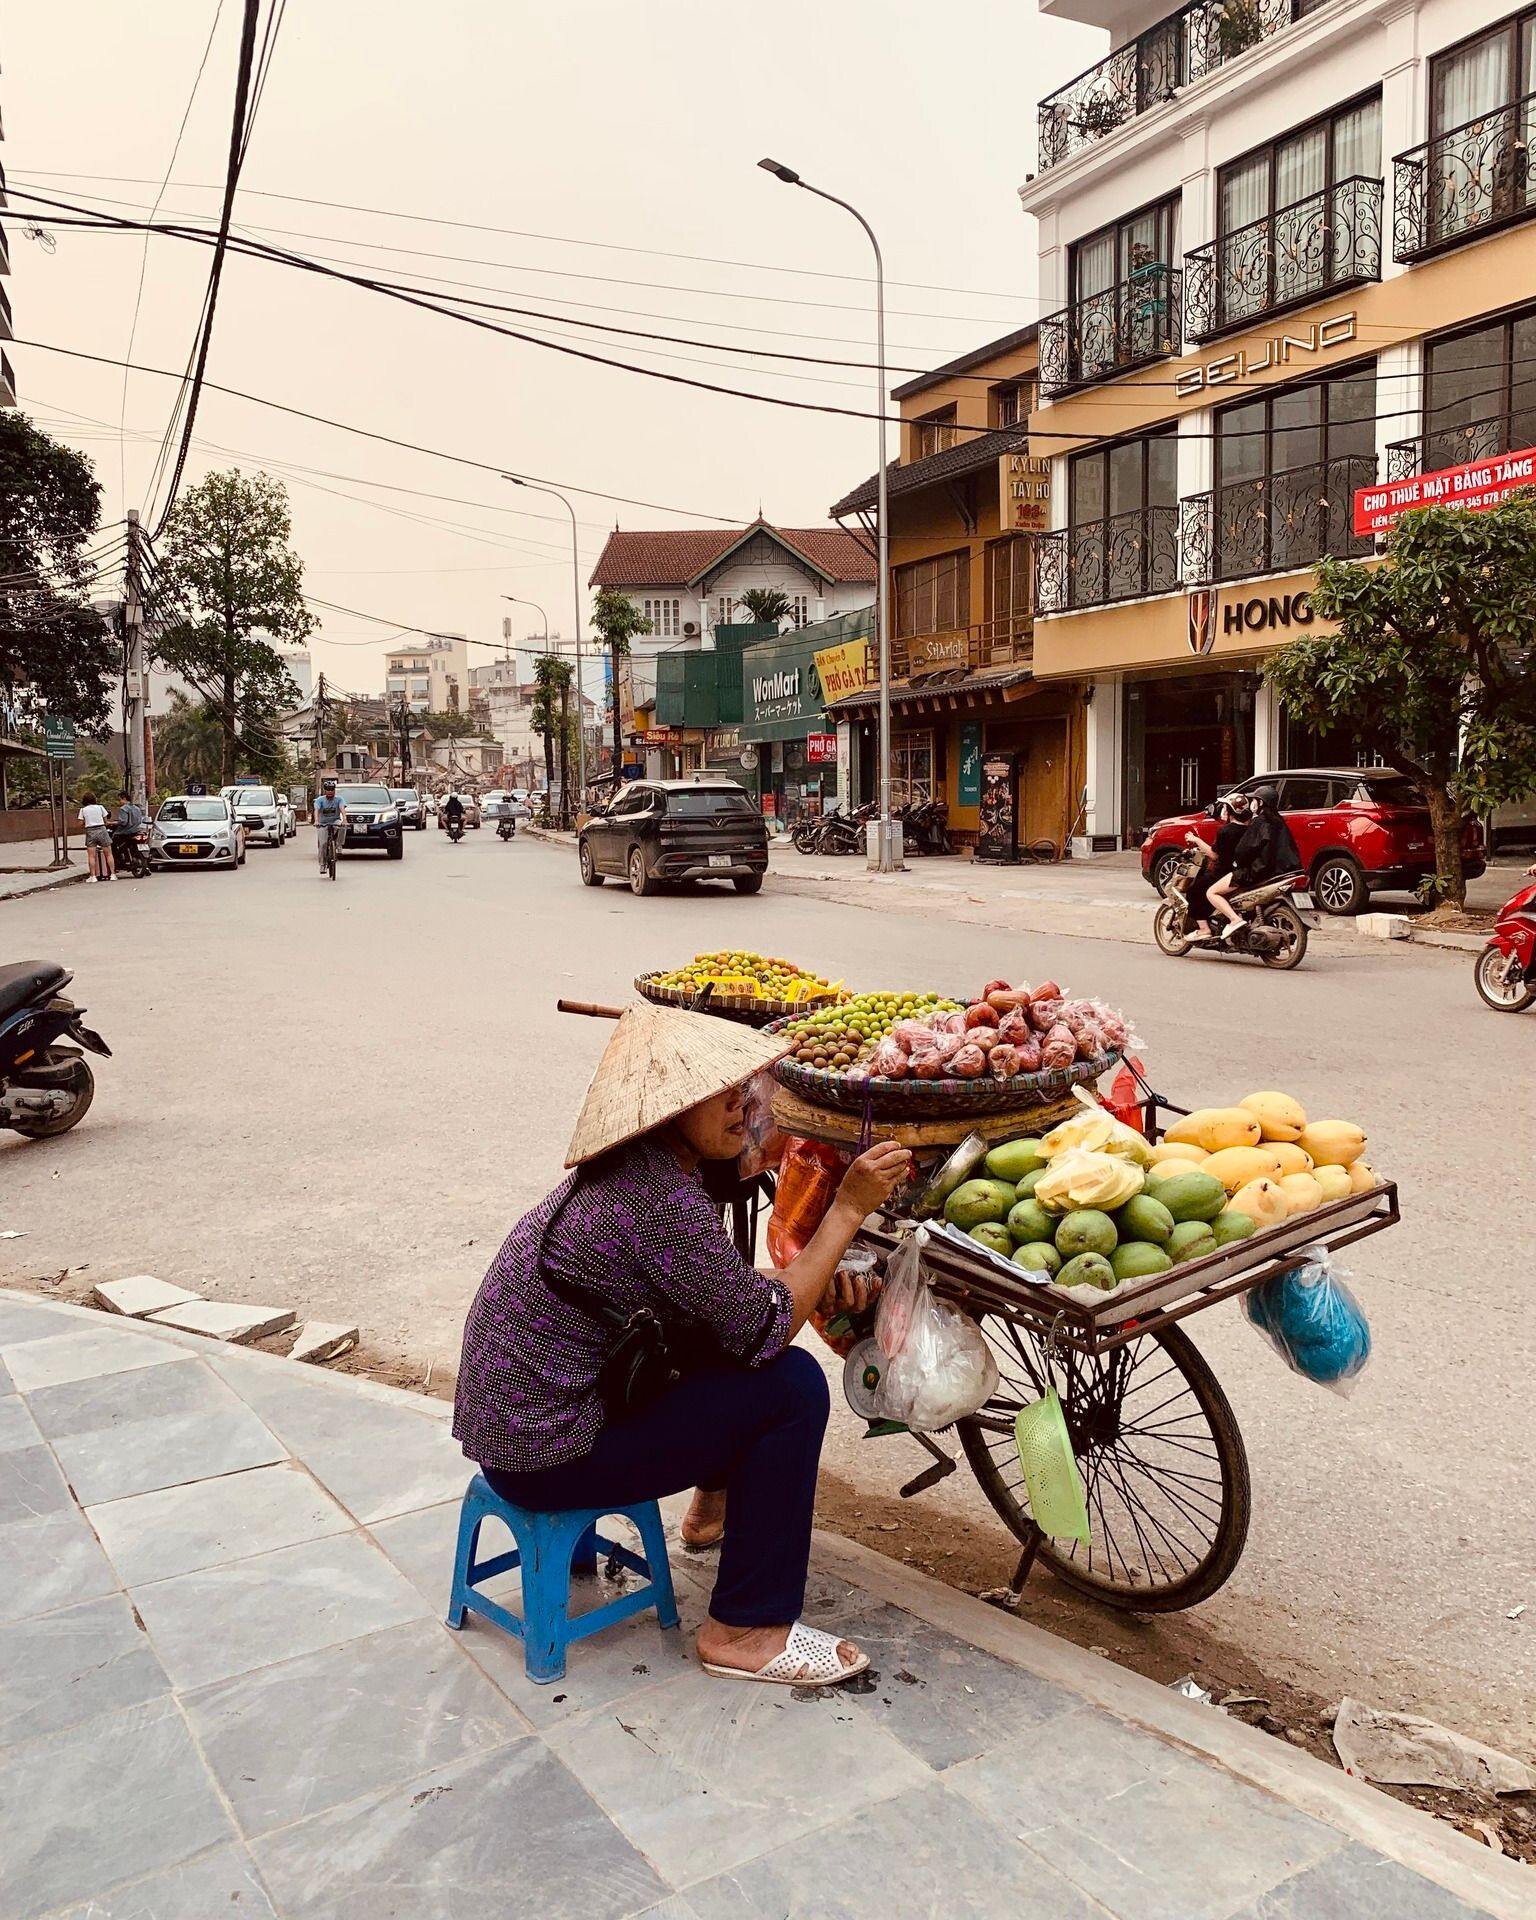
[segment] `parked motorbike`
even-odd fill
[[[464,826],[462,818],[453,818],[448,820],[446,829],[448,838],[451,843],[456,843],[462,840],[464,832]]]
[[[148,877],[154,870],[148,856],[148,829],[125,829],[113,827],[111,843],[114,865],[117,872],[128,874],[136,878]]]
[[[1536,1002],[1536,882],[1521,888],[1499,911],[1488,945],[1479,953],[1474,968],[1474,982],[1479,996],[1491,1009],[1519,1013]]]
[[[108,1058],[111,1050],[100,1036],[83,1024],[83,1011],[62,994],[74,975],[59,964],[30,961],[0,966],[0,1125],[30,1138],[54,1137],[74,1127],[89,1109],[94,1096],[94,1076],[81,1048]]]
[[[945,802],[925,799],[909,806],[901,812],[904,851],[919,855],[950,855],[954,850],[947,829],[947,807]]]
[[[1154,921],[1154,939],[1161,952],[1175,958],[1200,950],[1253,956],[1275,970],[1289,970],[1299,965],[1306,955],[1309,926],[1318,925],[1303,874],[1293,872],[1231,896],[1231,903],[1244,918],[1244,927],[1229,940],[1222,938],[1218,927],[1208,938],[1199,935],[1187,898],[1186,888],[1198,870],[1201,856],[1192,852],[1174,866]],[[1213,929],[1219,916],[1212,916]]]

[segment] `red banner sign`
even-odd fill
[[[836,764],[836,737],[835,733],[813,732],[807,735],[806,744],[806,760],[808,764]]]
[[[1492,507],[1516,489],[1536,484],[1536,449],[1526,449],[1397,481],[1356,489],[1353,504],[1353,524],[1356,535],[1369,535],[1385,531],[1402,513],[1428,506],[1453,506],[1476,510]]]

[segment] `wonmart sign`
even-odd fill
[[[1454,506],[1472,510],[1487,510],[1517,489],[1536,484],[1536,449],[1528,449],[1396,481],[1355,490],[1353,505],[1353,527],[1356,535],[1371,535],[1387,530],[1403,513],[1427,506]]]

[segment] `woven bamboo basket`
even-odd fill
[[[698,990],[662,985],[659,972],[651,971],[637,976],[634,982],[635,990],[650,1002],[709,1014],[759,1028],[787,1018],[800,1017],[849,998],[841,989],[832,989],[794,1004],[781,1000],[720,994],[708,988],[702,996]]]

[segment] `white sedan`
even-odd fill
[[[236,868],[245,861],[245,835],[228,801],[221,796],[176,795],[162,801],[150,830],[148,853],[153,866],[196,865]]]
[[[244,829],[247,839],[262,838],[271,846],[280,847],[288,836],[285,815],[285,804],[273,787],[245,785],[225,788],[221,796],[229,801],[236,817]]]

